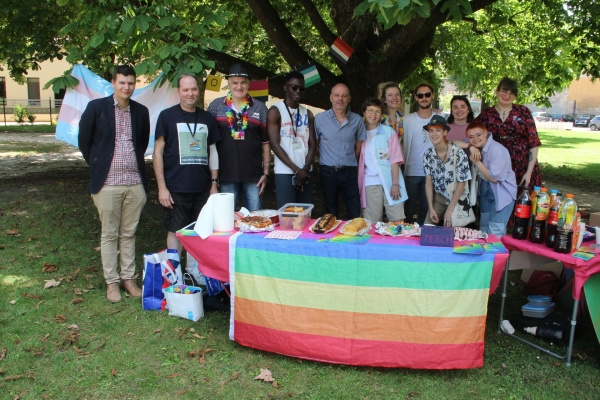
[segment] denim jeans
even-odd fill
[[[503,210],[496,211],[496,201],[490,183],[484,180],[480,180],[479,191],[480,219],[480,229],[484,232],[501,237],[505,234],[507,224],[511,216],[515,202],[514,200],[502,209]]]
[[[302,189],[296,189],[292,184],[292,180],[293,174],[275,174],[275,183],[277,207],[278,209],[289,203],[301,203],[312,204],[313,179],[311,173],[311,177]]]
[[[239,209],[237,205],[238,199],[241,191],[241,193],[244,208],[245,206],[249,211],[253,211],[261,209],[261,199],[258,194],[260,189],[256,185],[256,183],[230,182],[220,182],[219,187],[219,191],[222,193],[234,193],[234,209],[237,210]]]
[[[346,208],[346,221],[360,216],[360,198],[358,186],[358,167],[349,166],[343,167],[333,167],[321,165],[320,170],[321,184],[326,212],[334,215],[339,219],[338,210],[338,198],[340,193]]]
[[[405,176],[404,178],[406,186],[408,198],[404,205],[404,209],[406,217],[406,222],[410,223],[414,222],[414,215],[417,208],[417,202],[418,204],[418,213],[416,221],[418,224],[422,226],[428,212],[428,207],[425,189],[426,176]]]

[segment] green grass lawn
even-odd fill
[[[55,133],[56,128],[55,124],[51,126],[49,123],[44,125],[38,124],[6,125],[0,125],[0,132],[26,132],[47,133]]]
[[[576,355],[570,368],[553,358],[496,332],[501,298],[498,292],[490,297],[486,330],[484,367],[478,369],[441,371],[395,369],[333,365],[292,358],[241,347],[228,339],[229,313],[209,312],[197,323],[169,316],[166,312],[142,312],[140,300],[128,298],[117,304],[107,303],[98,250],[100,226],[89,192],[88,168],[76,168],[66,177],[64,173],[34,175],[0,180],[0,351],[7,350],[0,362],[0,399],[163,399],[170,398],[193,399],[473,399],[598,399],[600,347],[588,317],[581,318],[577,326],[580,335],[575,342]],[[137,243],[137,264],[140,271],[143,253],[156,251],[164,247],[166,235],[161,226],[161,210],[156,201],[156,183],[152,180],[148,200],[138,228]],[[527,299],[523,287],[517,284],[509,287],[508,313],[518,313]],[[271,369],[278,386],[254,380],[262,368]],[[264,198],[265,208],[275,208],[272,180]],[[61,278],[59,287],[43,289],[45,280]],[[42,273],[45,262],[59,267],[56,272]],[[323,205],[317,202],[315,214],[323,213]],[[519,271],[510,275],[510,281],[518,281]],[[564,353],[565,347],[554,350]],[[203,359],[196,353],[204,351]]]
[[[581,189],[597,187],[600,176],[600,132],[563,131],[553,130],[538,131],[542,145],[539,150],[538,157],[542,171],[543,179],[550,178],[556,181],[563,181],[571,185],[578,185]]]

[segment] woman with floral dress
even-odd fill
[[[507,148],[511,156],[511,164],[516,176],[517,183],[521,186],[527,186],[531,190],[536,186],[541,186],[542,182],[540,169],[537,161],[538,149],[541,145],[533,118],[530,111],[526,106],[513,104],[518,93],[517,82],[506,77],[500,81],[496,93],[498,101],[496,105],[485,110],[477,117],[476,121],[481,122],[485,125],[488,131],[492,133],[494,140]]]

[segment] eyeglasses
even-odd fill
[[[516,95],[509,90],[501,89],[499,92],[503,95],[510,97],[515,97]]]
[[[383,113],[379,110],[368,109],[364,112],[367,114],[372,115],[380,115]]]
[[[292,85],[290,86],[289,86],[291,90],[295,92],[296,91],[304,92],[305,91],[305,87],[304,86]]]
[[[418,99],[422,99],[423,97],[430,98],[432,96],[432,92],[427,92],[425,93],[417,93],[416,96]]]

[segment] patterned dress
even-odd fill
[[[402,143],[402,139],[404,134],[403,119],[403,115],[399,112],[401,111],[396,111],[396,123],[392,124],[389,118],[389,115],[385,114],[385,113],[382,115],[381,124],[391,126],[396,132],[398,136],[399,142]]]
[[[533,118],[530,111],[526,106],[513,104],[507,119],[503,122],[498,112],[495,107],[491,107],[481,112],[476,121],[482,122],[493,135],[493,139],[507,148],[511,156],[511,162],[513,171],[515,172],[517,185],[518,185],[527,171],[530,149],[541,146],[541,145]],[[537,160],[531,175],[529,186],[530,190],[535,186],[542,186],[542,179],[540,170]]]

